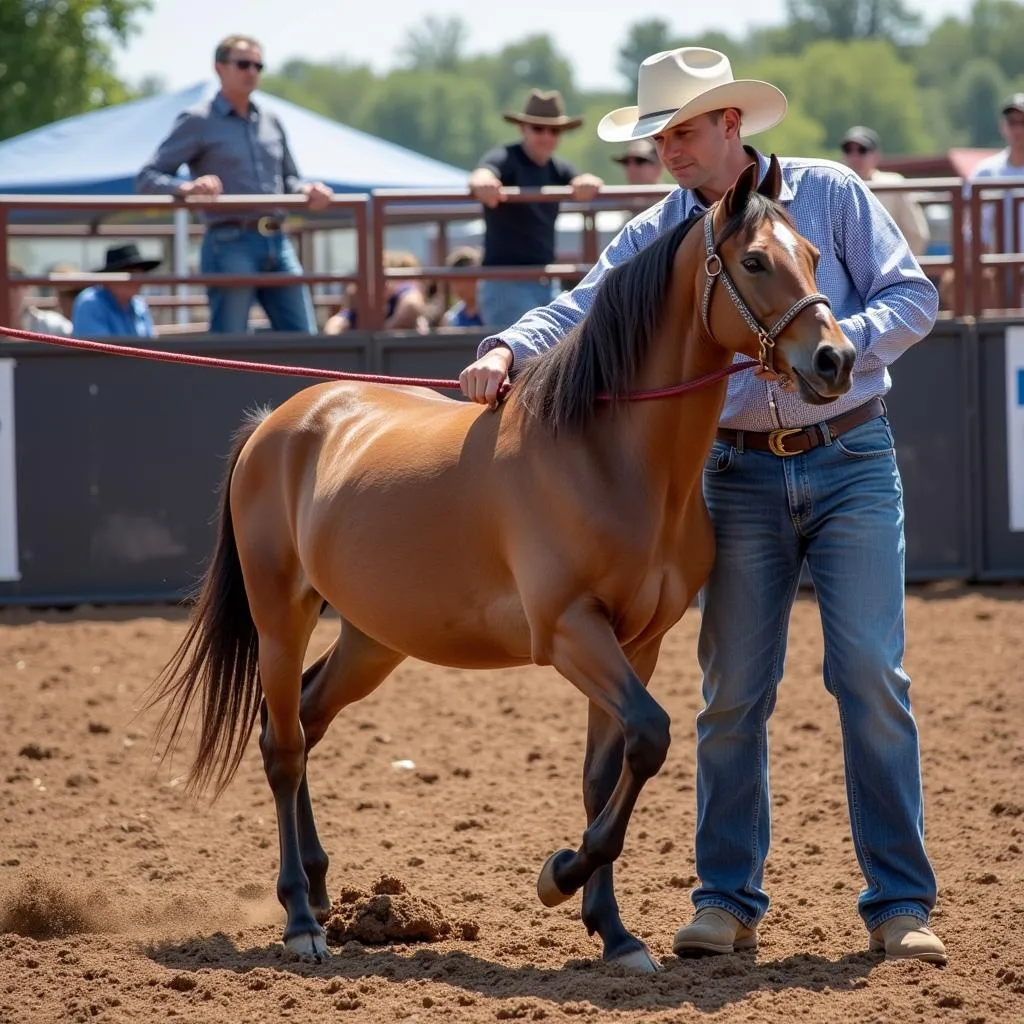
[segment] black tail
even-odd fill
[[[213,557],[198,590],[190,624],[182,642],[160,675],[145,708],[170,700],[159,721],[158,736],[170,731],[165,757],[175,750],[192,703],[201,692],[202,714],[199,745],[190,773],[188,787],[198,793],[214,783],[216,796],[227,786],[238,769],[259,710],[262,693],[258,673],[258,636],[250,611],[236,543],[230,507],[230,481],[242,449],[270,410],[259,410],[250,414],[235,435],[222,487],[218,533]]]

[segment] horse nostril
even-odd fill
[[[839,352],[833,347],[828,345],[821,345],[816,349],[812,361],[813,370],[824,380],[834,382],[838,378],[843,366],[843,359]]]

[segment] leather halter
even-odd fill
[[[721,257],[717,254],[713,230],[713,217],[717,202],[707,212],[704,219],[704,230],[706,253],[705,267],[706,279],[702,304],[702,318],[709,336],[713,338],[709,317],[712,292],[715,281],[720,279],[735,307],[758,340],[759,348],[758,359],[761,369],[776,373],[773,364],[773,351],[777,338],[801,312],[812,305],[823,304],[831,308],[830,300],[822,293],[809,294],[799,299],[767,330],[762,326],[740,294],[726,270]]]

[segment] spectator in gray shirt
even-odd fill
[[[215,98],[181,113],[167,138],[136,178],[135,187],[138,193],[207,196],[226,194],[306,194],[311,212],[326,209],[334,193],[325,184],[301,182],[280,121],[271,113],[260,109],[250,100],[264,66],[261,45],[250,37],[234,35],[225,38],[215,50],[215,69],[222,86]],[[279,215],[266,216],[213,210],[206,214],[207,228],[201,255],[202,273],[246,274],[276,271],[286,274],[302,274],[302,269]],[[209,287],[210,331],[245,333],[253,300],[258,300],[275,330],[316,333],[317,327],[309,290],[304,284],[273,287]],[[184,163],[190,171],[191,181],[177,174]]]

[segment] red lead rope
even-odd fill
[[[260,373],[403,386],[418,386],[444,390],[461,390],[459,380],[400,377],[256,362],[165,351],[31,332],[0,326],[0,335],[23,341],[31,341],[111,355],[126,356],[156,361]],[[674,396],[705,386],[741,370],[759,365],[752,360],[741,363],[734,363],[726,368],[671,387],[632,392],[622,397],[630,400],[645,400]]]

